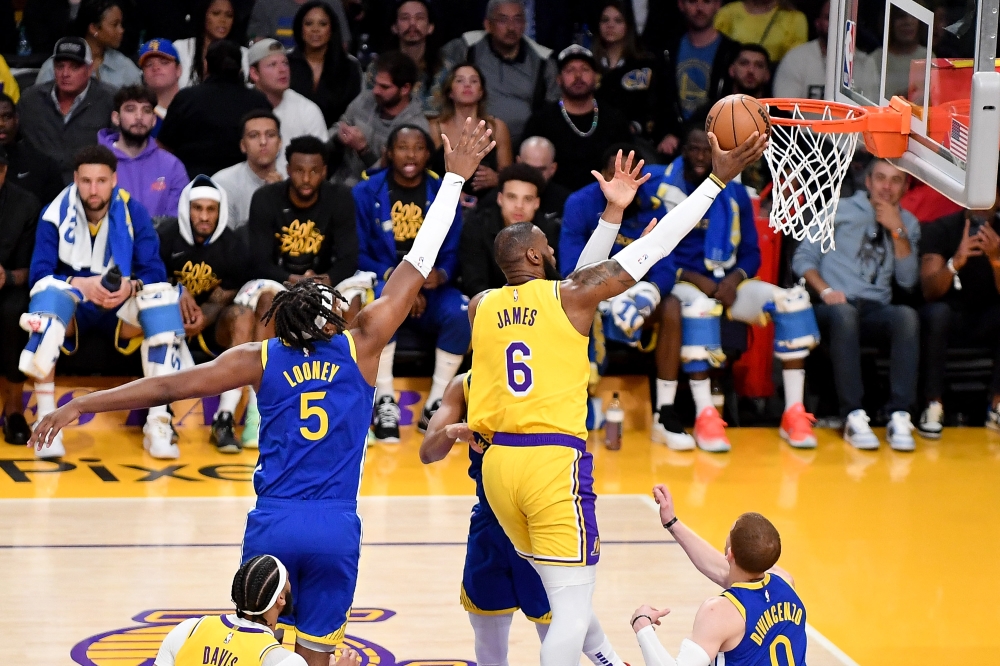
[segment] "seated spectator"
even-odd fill
[[[173,43],[178,55],[181,71],[178,84],[181,89],[203,82],[208,77],[207,54],[210,47],[216,42],[226,40],[238,45],[233,33],[235,13],[232,0],[199,0],[191,14],[190,24],[198,29],[196,36],[178,40]],[[249,74],[248,48],[240,47],[242,55],[241,68],[242,74],[245,78]]]
[[[28,281],[40,304],[27,323],[33,332],[20,361],[20,370],[34,379],[38,420],[55,410],[54,389],[55,364],[60,348],[71,354],[78,350],[80,336],[94,330],[112,341],[122,353],[133,353],[140,342],[145,376],[168,375],[191,360],[181,330],[172,328],[172,320],[180,321],[179,291],[167,284],[164,265],[158,254],[159,243],[150,218],[144,207],[115,185],[116,157],[103,145],[83,149],[75,156],[74,181],[46,206],[39,221]],[[154,458],[171,459],[179,457],[166,405],[150,409],[144,429],[144,450]],[[60,457],[66,453],[61,437],[57,436],[50,447],[36,452],[36,457]],[[114,289],[112,275],[117,274],[121,283]],[[140,323],[139,312],[151,314]]]
[[[271,110],[271,105],[265,96],[256,90],[246,88],[240,72],[241,58],[239,46],[224,40],[213,43],[207,54],[208,77],[204,83],[180,91],[173,100],[170,112],[164,122],[157,140],[179,158],[185,166],[189,175],[210,174],[243,160],[239,145],[242,130],[241,119],[250,111],[256,109]]]
[[[287,50],[295,47],[292,28],[296,13],[305,0],[267,0],[255,2],[247,32],[250,39],[256,41],[266,38],[278,39]],[[334,0],[326,0],[337,16],[338,33],[333,37],[347,49],[350,43],[350,34],[347,29],[348,21],[342,2]]]
[[[441,185],[440,177],[426,170],[432,144],[425,130],[418,126],[404,125],[393,130],[386,142],[387,168],[370,174],[353,188],[360,246],[358,265],[362,271],[371,271],[377,278],[374,296],[379,297],[389,276],[409,250]],[[454,285],[458,264],[458,250],[462,226],[460,204],[455,219],[437,257],[437,261],[411,311],[408,324],[419,331],[436,339],[435,362],[431,388],[417,428],[423,432],[440,403],[445,389],[458,370],[471,341],[471,327],[468,317],[468,299]],[[399,442],[399,408],[394,398],[393,365],[396,343],[394,338],[383,350],[378,368],[373,429],[376,440],[383,442]]]
[[[540,210],[540,192],[544,190],[545,182],[539,170],[526,164],[520,163],[501,169],[496,201],[481,200],[475,208],[467,212],[463,225],[460,242],[460,261],[463,292],[470,298],[483,291],[501,287],[506,284],[506,278],[496,262],[494,254],[494,242],[498,233],[507,226],[520,222],[534,222],[548,237],[550,246],[559,247],[559,226],[538,214]]]
[[[356,99],[362,88],[362,75],[360,65],[344,48],[341,42],[335,38],[338,28],[336,16],[329,4],[322,0],[311,0],[301,6],[295,17],[292,31],[296,47],[289,55],[290,77],[290,88],[318,105],[323,115],[326,127],[332,127],[343,114],[352,100]]]
[[[787,52],[799,45],[805,43],[808,38],[808,25],[804,14],[783,0],[739,0],[727,4],[718,11],[715,18],[715,27],[736,42],[763,46],[767,51],[771,62],[780,62]]]
[[[816,305],[816,317],[829,345],[841,416],[845,418],[844,439],[858,449],[877,449],[880,443],[868,424],[870,420],[862,406],[864,390],[861,372],[861,343],[890,343],[890,399],[884,410],[891,414],[886,434],[890,447],[899,450],[912,450],[914,446],[909,411],[916,401],[920,335],[918,314],[909,306],[892,304],[893,281],[904,289],[912,289],[918,282],[917,248],[921,232],[919,223],[913,215],[899,207],[899,201],[906,189],[908,176],[885,160],[872,160],[865,182],[867,188],[840,202],[835,219],[834,236],[836,250],[822,254],[819,242],[802,241],[794,254],[792,267],[820,297],[823,303]]]
[[[436,116],[441,111],[434,93],[434,78],[441,69],[440,54],[434,35],[435,25],[431,18],[432,10],[430,0],[403,0],[396,3],[395,11],[395,21],[390,27],[391,37],[389,49],[398,50],[409,57],[417,64],[418,74],[412,95],[422,103],[426,116]],[[374,85],[374,79],[376,72],[376,64],[371,63],[365,73],[365,86],[370,90]]]
[[[302,136],[313,136],[325,142],[329,136],[323,115],[318,106],[297,92],[289,89],[290,73],[287,55],[280,43],[272,39],[265,39],[256,43],[251,47],[248,59],[250,66],[250,81],[265,95],[272,106],[274,115],[279,118],[283,129],[283,137],[282,150],[278,154],[277,168],[281,174],[286,172],[286,162],[283,154],[292,139]]]
[[[830,2],[825,0],[814,22],[817,37],[790,50],[781,60],[774,77],[773,90],[775,96],[782,98],[804,98],[821,100],[825,98],[827,48],[829,24]],[[855,69],[858,68],[857,56],[864,52],[855,51]]]
[[[397,127],[409,124],[414,125],[428,132],[429,128],[420,103],[411,97],[417,74],[416,66],[410,58],[398,52],[387,52],[378,57],[374,89],[364,91],[350,104],[331,134],[347,149],[342,165],[334,179],[352,185],[358,182],[363,171],[379,162],[389,134]]]
[[[457,145],[467,118],[475,124],[484,119],[493,133],[492,137],[497,143],[495,150],[486,156],[478,168],[472,180],[466,183],[463,189],[467,196],[463,198],[463,204],[469,207],[475,205],[477,197],[498,185],[498,171],[510,165],[513,161],[509,130],[504,122],[488,114],[486,96],[481,73],[475,65],[464,64],[457,67],[446,78],[442,88],[442,98],[439,102],[441,112],[439,116],[430,120],[431,136],[434,140],[435,151],[431,160],[431,168],[439,173],[444,173],[444,146],[440,135],[445,134],[453,145]]]
[[[141,45],[139,52],[139,64],[143,74],[143,82],[156,96],[157,101],[154,111],[157,118],[151,137],[156,138],[162,125],[163,120],[166,116],[167,110],[180,88],[179,83],[181,68],[177,51],[169,41],[160,39],[153,39]]]
[[[23,386],[25,377],[18,368],[20,354],[28,340],[28,335],[19,325],[20,316],[28,311],[29,297],[28,276],[35,239],[40,203],[32,193],[8,181],[7,177],[11,169],[6,151],[0,146],[0,399],[3,403],[4,426],[3,431],[5,441],[10,444],[25,445],[31,432],[23,413]]]
[[[132,85],[121,88],[116,94],[111,118],[114,129],[102,129],[97,136],[99,144],[108,147],[118,160],[117,177],[118,186],[136,198],[153,218],[176,214],[178,202],[187,182],[184,166],[177,158],[159,146],[150,136],[157,120],[154,111],[156,104],[156,96],[150,89],[142,85]]]
[[[575,191],[592,183],[591,171],[603,169],[602,154],[609,144],[626,141],[630,138],[627,119],[614,107],[599,108],[594,95],[597,85],[596,63],[591,52],[583,47],[573,45],[560,52],[558,62],[559,70],[558,83],[562,96],[557,102],[547,103],[531,117],[524,130],[527,136],[543,136],[553,143],[562,165],[551,180]]]
[[[544,178],[545,184],[540,196],[539,216],[544,219],[557,224],[561,223],[565,203],[571,192],[566,188],[551,180],[558,168],[554,146],[547,138],[534,136],[526,139],[521,145],[517,158],[517,162],[527,164],[539,170]]]
[[[248,113],[243,120],[243,134],[240,144],[240,149],[246,156],[246,160],[216,173],[212,178],[215,183],[227,192],[229,209],[227,228],[235,231],[245,227],[249,219],[250,207],[253,194],[264,185],[282,182],[283,178],[276,168],[277,157],[281,147],[280,120],[270,111],[260,109]]]
[[[731,83],[730,94],[744,94],[759,98],[765,98],[770,96],[771,64],[767,50],[756,44],[744,44],[739,46],[736,58],[729,67],[729,72]]]
[[[524,0],[489,0],[486,11],[485,32],[470,32],[445,44],[441,51],[442,72],[451,72],[457,64],[468,63],[477,65],[482,73],[489,103],[487,109],[488,113],[504,121],[509,128],[512,145],[518,145],[523,137],[531,134],[525,132],[525,125],[533,113],[539,110],[544,103],[558,100],[559,94],[555,64],[548,59],[552,52],[524,36],[527,19]]]
[[[899,7],[893,6],[890,12],[888,39],[888,52],[885,56],[884,87],[884,96],[888,99],[896,94],[909,100],[911,61],[922,60],[927,58],[926,35],[919,20]],[[871,57],[874,62],[881,63],[883,58],[883,50],[880,46],[872,52]]]
[[[183,189],[175,216],[159,227],[160,253],[170,283],[184,287],[179,301],[189,348],[201,350],[206,357],[212,358],[237,345],[253,341],[254,325],[254,310],[234,303],[237,292],[244,283],[248,260],[246,244],[227,225],[229,209],[226,192],[205,175],[199,175]],[[213,419],[210,440],[221,453],[238,453],[243,447],[234,434],[234,414],[242,395],[241,388],[223,392]]]
[[[0,144],[5,150],[8,164],[7,175],[9,182],[29,191],[40,201],[51,201],[64,187],[58,164],[50,157],[28,145],[20,132],[20,120],[17,106],[11,98],[4,93],[0,93]]]
[[[925,378],[924,398],[928,401],[916,428],[925,438],[938,439],[942,433],[944,412],[942,402],[948,347],[986,347],[992,350],[994,363],[986,426],[1000,431],[1000,234],[996,201],[991,209],[962,211],[921,227],[920,251],[921,255],[920,279],[925,302],[920,312]]]
[[[82,148],[96,144],[98,131],[109,126],[113,105],[114,89],[98,81],[91,81],[93,63],[88,43],[80,37],[66,37],[57,42],[53,59],[56,77],[54,81],[34,85],[25,91],[19,103],[19,113],[21,120],[21,133],[33,148],[51,157],[59,166],[64,184],[72,180],[74,155]]]
[[[141,72],[134,62],[117,50],[120,46],[125,32],[123,25],[123,12],[121,0],[81,0],[75,20],[73,34],[86,41],[93,61],[92,77],[115,89],[128,85],[141,83]],[[44,62],[35,81],[36,85],[51,82],[55,77],[55,55]]]

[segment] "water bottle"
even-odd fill
[[[374,57],[368,44],[370,37],[369,33],[362,33],[359,38],[360,44],[357,54],[357,58],[364,72],[366,70]]]
[[[118,266],[112,266],[102,277],[101,282],[101,286],[111,293],[115,293],[120,289],[122,281],[122,274]]]
[[[725,395],[717,383],[713,381],[711,391],[713,406],[722,414],[725,404]]]
[[[22,25],[19,30],[19,37],[17,51],[17,56],[30,56],[32,53],[31,45],[28,39],[25,27]]]
[[[619,395],[616,391],[605,413],[605,445],[608,450],[620,450],[622,443],[624,412],[620,406]]]

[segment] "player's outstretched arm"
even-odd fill
[[[599,184],[607,201],[607,206],[599,221],[598,227],[592,233],[578,259],[575,268],[579,269],[588,265],[607,260],[617,238],[625,209],[632,201],[639,187],[650,179],[649,173],[636,180],[634,174],[640,174],[645,162],[640,159],[633,170],[634,151],[630,151],[623,166],[623,153],[620,149],[616,157],[615,166],[615,176],[609,181],[598,171],[591,172]],[[619,174],[628,174],[628,178],[619,178]]]
[[[654,499],[658,505],[661,524],[665,526],[669,525],[668,529],[673,537],[682,548],[689,559],[700,572],[722,588],[728,587],[729,564],[724,554],[720,552],[708,542],[676,518],[672,495],[666,485],[658,484],[653,489]]]
[[[419,451],[419,456],[422,463],[426,464],[442,460],[449,452],[456,441],[460,439],[471,443],[472,433],[463,421],[466,411],[464,384],[466,372],[454,377],[446,389],[439,408],[430,421]]]
[[[438,193],[430,207],[410,250],[388,279],[379,298],[360,312],[351,329],[357,347],[359,367],[366,379],[373,381],[376,374],[379,354],[410,312],[413,302],[433,268],[439,251],[454,220],[462,187],[467,179],[472,177],[481,161],[497,144],[491,140],[492,131],[481,121],[475,126],[467,119],[458,145],[452,147],[447,137],[443,135],[446,166],[447,170]]]
[[[646,666],[711,666],[720,651],[733,649],[739,642],[745,631],[744,619],[736,607],[726,596],[711,597],[703,603],[696,614],[691,636],[682,641],[676,661],[658,640],[653,627],[660,624],[660,619],[671,611],[660,611],[648,605],[641,606],[633,615],[632,623]]]
[[[213,361],[166,376],[140,379],[115,388],[96,392],[76,398],[45,417],[34,430],[28,444],[40,450],[51,443],[60,430],[78,419],[81,414],[140,409],[169,404],[178,400],[218,395],[224,391],[249,385],[258,389],[262,375],[261,343],[253,342],[244,344],[226,351]]]

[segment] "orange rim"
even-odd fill
[[[863,107],[831,101],[799,98],[765,98],[756,100],[767,109],[772,125],[808,127],[818,133],[852,133],[866,131],[868,124],[868,111]],[[831,118],[799,118],[797,119],[771,116],[772,109],[792,112],[797,107],[800,112],[821,115],[829,114]]]

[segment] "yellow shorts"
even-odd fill
[[[500,445],[495,442],[486,449],[482,467],[483,484],[490,506],[518,554],[540,564],[570,566],[583,566],[597,563],[601,551],[595,511],[596,496],[593,490],[593,460],[580,439],[580,446],[544,444]],[[516,435],[530,441],[531,435]]]

